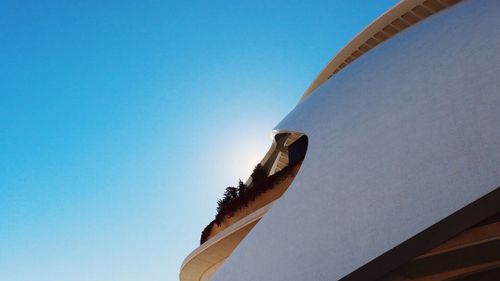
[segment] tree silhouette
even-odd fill
[[[256,165],[251,175],[252,178],[254,183],[256,184],[260,184],[265,181],[266,177],[267,179],[267,174],[263,166],[260,163]]]
[[[231,204],[233,200],[235,200],[238,196],[238,189],[235,187],[228,186],[225,190],[223,197],[217,201],[217,205],[218,205],[216,210],[217,212],[215,222],[216,220],[217,225],[220,225],[224,216],[226,215],[230,215],[235,212],[234,204]]]
[[[232,187],[230,186],[228,187],[227,187],[224,193],[224,197],[225,197],[229,198],[229,202],[238,196],[238,189],[236,187]]]
[[[239,179],[238,188],[238,196],[241,197],[242,197],[247,190],[247,188],[246,184],[241,181],[241,179]]]

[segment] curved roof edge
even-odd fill
[[[461,1],[462,0],[402,0],[382,15],[376,19],[359,33],[330,60],[301,97],[300,102],[302,101],[331,77],[352,62],[370,50],[398,33],[428,17]]]

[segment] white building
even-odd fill
[[[245,209],[231,219],[186,259],[181,269],[180,281],[205,280],[224,281],[351,280],[500,280],[500,131],[500,2],[496,0],[403,0],[376,20],[348,43],[327,65],[311,85],[299,103],[275,128],[276,141],[262,162],[268,173],[273,174],[287,166],[293,156],[291,147],[304,135],[307,152],[298,172],[293,173],[290,187],[277,195],[269,194],[267,199],[255,199],[253,209]],[[305,151],[304,142],[297,151]]]

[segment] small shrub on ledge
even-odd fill
[[[291,175],[292,170],[302,162],[297,162],[295,165],[286,167],[269,177],[261,164],[257,164],[251,175],[252,181],[247,187],[240,179],[237,187],[228,186],[225,190],[222,198],[217,201],[216,215],[214,220],[207,225],[202,232],[200,240],[200,245],[207,241],[215,224],[220,226],[226,217],[232,217],[237,212],[243,208],[248,206],[248,204],[267,191],[272,189],[278,183],[282,181],[287,177]]]

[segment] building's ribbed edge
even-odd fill
[[[358,34],[330,60],[305,92],[300,101],[302,101],[331,77],[355,60],[381,43],[389,39],[400,32],[432,15],[441,11],[461,1],[462,0],[403,0],[394,6],[385,13],[376,19]]]

